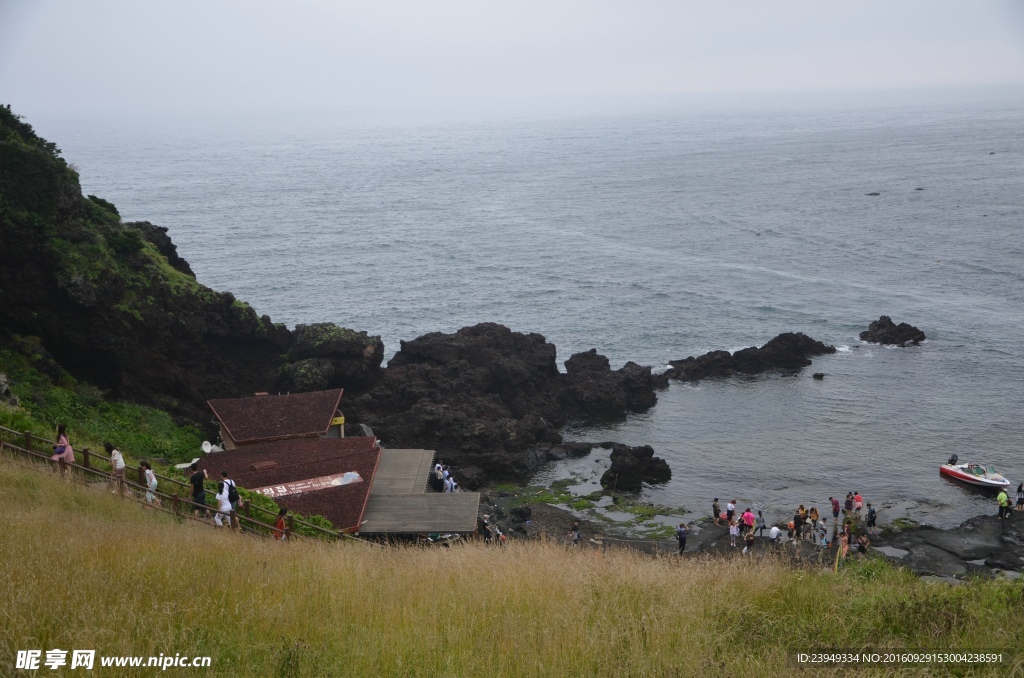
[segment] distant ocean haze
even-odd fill
[[[80,169],[84,191],[114,201],[125,220],[147,220],[170,228],[170,234],[203,283],[250,302],[258,311],[288,324],[329,321],[383,336],[389,356],[401,340],[491,320],[523,332],[539,332],[558,346],[559,360],[595,347],[617,367],[630,360],[660,369],[671,359],[762,344],[782,331],[801,331],[841,349],[794,377],[739,378],[670,387],[653,410],[615,425],[569,430],[572,439],[650,444],[674,469],[670,484],[645,490],[644,499],[706,513],[714,496],[734,495],[774,519],[855,489],[885,509],[882,520],[905,516],[945,526],[995,508],[993,499],[941,480],[937,467],[950,453],[994,464],[1015,484],[1024,479],[1024,358],[1020,346],[1024,325],[1024,101],[680,111],[645,114],[392,124],[321,118],[163,123],[30,119]],[[920,347],[897,349],[862,344],[856,336],[883,313],[922,328],[930,339]],[[546,474],[592,474],[606,450],[552,468]]]

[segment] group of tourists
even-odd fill
[[[237,529],[239,525],[236,513],[240,501],[240,497],[235,481],[230,478],[226,470],[221,472],[221,478],[218,482],[215,498],[217,509],[213,518],[215,524],[219,527],[228,527]],[[210,519],[210,510],[206,503],[205,481],[210,477],[205,469],[199,470],[197,462],[190,465],[192,473],[189,480],[192,490],[192,501],[194,508],[194,514],[197,520],[204,511],[206,519]]]
[[[431,488],[438,492],[449,493],[454,493],[461,492],[459,485],[450,472],[450,467],[439,462],[434,465],[433,473],[431,477]]]
[[[189,466],[191,473],[189,480],[194,516],[198,519],[202,513],[207,521],[211,518],[217,526],[238,529],[240,525],[236,514],[241,500],[235,481],[231,479],[227,471],[222,471],[214,498],[217,504],[213,513],[206,503],[205,481],[210,479],[205,469],[200,470],[194,462]],[[111,465],[108,487],[113,494],[127,494],[126,478],[127,464],[121,451],[112,442],[105,442],[103,446]],[[66,425],[62,423],[57,426],[56,440],[50,460],[71,465],[75,464],[74,451],[70,442]],[[142,460],[139,464],[145,488],[145,502],[147,507],[162,507],[162,502],[157,493],[158,478],[150,462]],[[274,538],[280,541],[288,538],[287,519],[288,509],[280,508],[273,532]],[[458,487],[452,478],[451,485]]]
[[[832,513],[832,524],[814,505],[808,509],[802,503],[798,506],[785,528],[788,539],[793,542],[804,541],[815,543],[822,549],[828,549],[838,546],[843,557],[848,557],[851,547],[858,553],[866,553],[870,543],[869,536],[878,534],[877,511],[870,502],[865,502],[859,491],[852,491],[847,494],[842,504],[837,497],[828,497],[829,507]],[[755,536],[763,537],[767,528],[770,542],[782,541],[783,529],[776,525],[768,529],[766,519],[760,509],[755,516],[752,508],[748,507],[737,516],[737,499],[727,501],[724,512],[717,496],[712,503],[712,520],[714,525],[725,525],[728,529],[731,547],[736,547],[743,541],[743,553],[749,553],[755,543]],[[676,537],[679,543],[679,553],[683,553],[689,528],[684,522],[676,530]],[[864,529],[857,537],[854,533],[854,525],[863,520]],[[1019,490],[1019,495],[1024,499],[1024,485]],[[1023,500],[1020,510],[1024,510]]]

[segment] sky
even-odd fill
[[[398,110],[535,103],[541,107],[571,100],[620,100],[730,93],[895,90],[960,86],[1024,85],[1024,0],[862,0],[858,2],[788,0],[756,1],[620,0],[490,2],[482,0],[378,0],[356,3],[343,0],[88,0],[0,0],[0,100],[26,116],[215,113]]]

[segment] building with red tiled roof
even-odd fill
[[[252,397],[209,400],[208,404],[219,423],[221,439],[226,450],[267,442],[299,438],[344,438],[344,418],[339,408],[344,389],[280,395],[259,395]]]
[[[374,479],[381,452],[375,436],[348,438],[303,438],[248,445],[244,448],[210,454],[198,462],[200,469],[206,469],[210,478],[219,480],[223,470],[242,488],[263,493],[273,498],[277,504],[305,515],[320,515],[331,521],[337,530],[358,531]]]

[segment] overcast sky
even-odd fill
[[[1024,83],[1024,0],[699,1],[663,0],[580,1],[376,0],[358,3],[341,0],[172,0],[0,0],[0,100],[26,115],[108,115],[152,112],[235,112],[256,109],[288,111],[402,109],[523,100],[547,102],[590,97],[625,99],[639,96],[723,92],[884,89]]]

